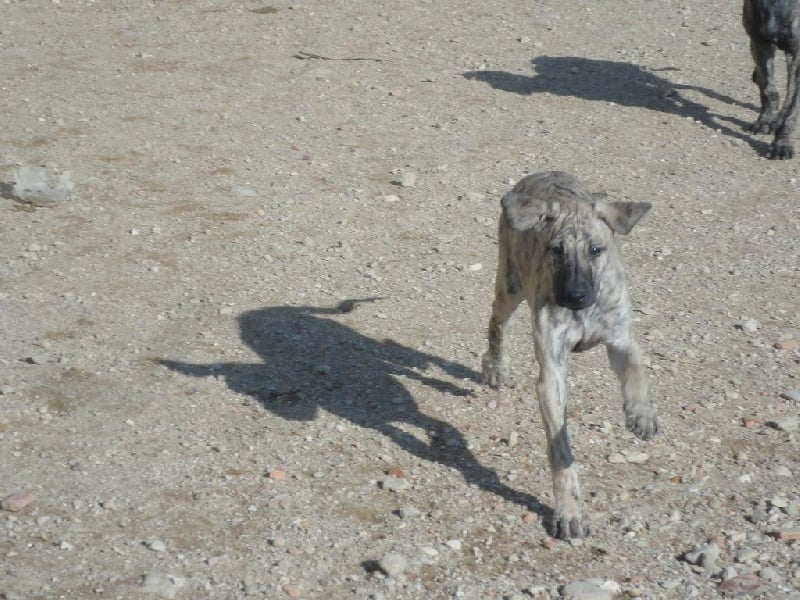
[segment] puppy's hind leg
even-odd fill
[[[509,263],[507,252],[501,244],[495,286],[495,295],[488,330],[488,348],[482,359],[482,371],[485,382],[496,389],[506,383],[510,374],[510,362],[508,336],[508,330],[512,315],[523,299],[524,295],[520,285],[518,277]]]

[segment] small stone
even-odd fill
[[[119,508],[119,504],[115,498],[111,498],[100,503],[103,509],[111,511],[118,510]]]
[[[160,540],[153,540],[146,542],[146,546],[150,549],[156,552],[160,553],[165,552],[167,548],[166,543]]]
[[[609,463],[616,464],[621,464],[626,462],[626,458],[623,454],[618,452],[613,452],[615,453],[610,454],[607,459]]]
[[[293,599],[297,599],[302,597],[302,591],[300,587],[294,584],[286,584],[282,586],[282,589],[286,595]]]
[[[474,263],[470,265],[466,268],[470,271],[475,272],[482,270],[483,267],[481,263]]]
[[[742,425],[746,428],[751,429],[759,424],[763,424],[764,420],[759,418],[755,416],[749,416],[751,415],[742,417]]]
[[[390,203],[395,203],[400,201],[400,200],[399,196],[392,194],[388,195],[386,195],[380,198],[383,202]]]
[[[788,507],[789,503],[788,499],[782,496],[775,496],[770,499],[770,503],[773,507],[780,508],[784,508]]]
[[[664,580],[658,583],[660,586],[666,590],[671,590],[676,588],[682,584],[681,579],[670,579],[668,580]]]
[[[430,546],[423,546],[419,548],[423,553],[424,554],[430,557],[435,557],[439,555],[439,554],[438,550]]]
[[[763,522],[767,520],[768,516],[766,512],[763,508],[759,507],[755,507],[750,517],[751,523],[758,524]]]
[[[397,492],[401,492],[409,488],[410,486],[408,479],[388,476],[383,479],[380,482],[381,487],[386,490],[397,493]]]
[[[9,495],[0,502],[0,508],[5,511],[16,512],[20,511],[29,505],[34,502],[35,498],[32,492],[26,490]]]
[[[639,451],[629,451],[624,453],[625,461],[629,463],[636,464],[644,464],[649,459],[649,455],[645,452]]]
[[[733,566],[729,566],[724,568],[720,574],[720,579],[724,581],[735,577],[739,574]]]
[[[286,472],[280,469],[276,469],[268,472],[268,478],[275,481],[281,481],[285,480],[287,476]]]
[[[686,553],[684,557],[688,563],[702,567],[706,571],[712,570],[720,555],[720,546],[713,542],[711,542],[703,546],[697,547],[694,551]]]
[[[143,576],[142,589],[144,592],[154,594],[163,598],[171,599],[176,597],[180,589],[185,583],[185,579],[183,578],[163,574],[156,572],[149,572]]]
[[[384,555],[378,562],[379,567],[387,576],[396,578],[406,570],[408,565],[407,559],[401,554],[391,552]]]
[[[403,173],[401,180],[401,186],[410,188],[415,186],[417,175],[413,172],[408,171]]]
[[[758,322],[754,319],[747,319],[738,326],[745,332],[752,333],[758,330],[760,326]]]
[[[570,583],[561,588],[560,593],[562,597],[571,600],[612,600],[621,590],[620,586],[615,582],[596,579],[588,579]]]
[[[800,528],[794,528],[792,529],[783,529],[769,532],[768,536],[769,535],[779,541],[788,542],[800,541]]]
[[[405,478],[406,476],[405,472],[401,469],[396,467],[389,467],[384,473],[388,476],[399,478]]]
[[[399,514],[401,518],[406,519],[411,519],[420,516],[421,513],[422,512],[413,506],[409,505],[399,509]]]
[[[781,393],[780,396],[784,399],[796,402],[796,403],[800,403],[800,390],[789,390],[791,391]]]
[[[230,188],[230,192],[234,195],[245,197],[258,197],[258,192],[253,188],[249,186],[245,185],[238,184],[234,185]]]
[[[452,549],[456,551],[458,551],[462,550],[462,541],[458,539],[453,539],[445,542],[445,545]]]
[[[30,364],[41,365],[49,362],[49,357],[45,354],[41,353],[37,353],[30,356],[25,360]]]
[[[464,194],[464,199],[473,202],[482,202],[485,198],[485,194],[478,192],[468,192]]]
[[[508,444],[509,448],[513,448],[517,445],[519,436],[517,432],[512,430],[509,434],[508,439]]]
[[[795,417],[784,417],[767,423],[769,426],[775,429],[788,432],[794,432],[800,430],[800,421]]]
[[[523,515],[522,520],[527,523],[536,522],[539,520],[539,516],[537,513],[533,512],[527,512]]]
[[[751,594],[756,594],[765,591],[763,584],[756,573],[746,573],[726,580],[721,583],[718,588],[720,591],[728,593],[733,596]]]
[[[748,563],[754,560],[758,557],[759,553],[758,551],[752,548],[747,547],[743,547],[738,550],[735,558],[736,562],[744,564]]]
[[[768,566],[759,570],[759,575],[761,579],[766,581],[777,582],[783,579],[782,575],[774,567]]]
[[[782,350],[793,351],[797,350],[800,345],[797,340],[793,339],[787,339],[783,340],[780,340],[774,344],[774,348]]]

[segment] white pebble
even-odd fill
[[[401,478],[390,476],[381,480],[381,487],[386,490],[397,493],[405,490],[411,485],[406,478]]]
[[[378,564],[381,570],[389,577],[396,577],[404,572],[408,565],[407,559],[401,554],[391,552],[386,554],[379,560]]]
[[[751,333],[757,331],[759,328],[759,323],[754,319],[747,319],[741,324],[741,328],[743,331]]]
[[[416,177],[417,177],[415,173],[410,171],[403,173],[401,180],[401,187],[414,187],[416,183]]]

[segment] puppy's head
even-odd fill
[[[511,228],[518,231],[534,231],[552,282],[553,301],[558,305],[573,310],[579,310],[592,306],[597,300],[607,269],[620,269],[614,244],[614,233],[627,234],[652,206],[648,203],[609,202],[592,195],[573,177],[563,172],[546,172],[527,176],[502,198],[502,204],[506,221]]]

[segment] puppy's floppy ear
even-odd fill
[[[596,201],[594,205],[594,212],[615,232],[621,234],[628,234],[643,216],[648,212],[652,205],[645,202],[614,202]]]
[[[517,231],[524,231],[530,229],[541,231],[547,224],[551,220],[558,216],[560,209],[559,201],[548,201],[526,194],[520,194],[512,190],[504,194],[501,201],[504,213],[510,226]]]

